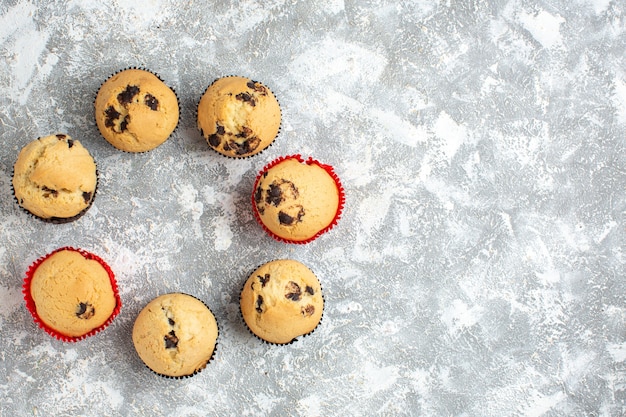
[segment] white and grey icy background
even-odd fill
[[[265,1],[9,1],[0,4],[0,289],[0,415],[327,416],[617,416],[626,414],[626,196],[626,5],[622,0],[490,1],[279,0]],[[105,332],[74,345],[58,342],[36,327],[24,306],[20,289],[25,270],[36,258],[64,244],[81,247],[102,256],[116,271],[124,306],[119,317]],[[334,165],[346,188],[347,204],[342,221],[333,231],[307,246],[285,246],[266,237],[250,213],[249,197],[256,172],[276,156],[298,152]],[[101,182],[94,206],[80,221],[67,225],[49,225],[28,217],[14,204],[10,185],[11,169],[20,148],[35,137],[63,131],[82,141],[97,160]],[[137,359],[130,337],[135,315],[153,296],[183,290],[209,303],[222,328],[215,361],[197,377],[177,382],[152,375]],[[322,280],[327,303],[323,322],[313,335],[286,347],[268,346],[249,335],[238,315],[238,292],[245,278],[260,263],[285,256],[308,264]],[[92,103],[100,83],[117,69],[142,66],[157,72],[180,96],[183,117],[172,139],[153,152],[137,155],[118,152],[101,138],[93,120]],[[283,107],[283,131],[273,146],[255,158],[234,161],[211,153],[195,129],[195,107],[203,90],[216,76],[240,74],[262,81],[274,90]]]

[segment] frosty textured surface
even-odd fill
[[[0,329],[3,339],[0,393],[3,415],[131,415],[468,416],[613,416],[626,414],[626,227],[626,5],[618,0],[354,1],[108,1],[31,2],[16,0],[0,5],[0,234]],[[125,308],[106,332],[74,345],[57,342],[36,327],[23,305],[20,289],[25,270],[37,257],[61,245],[74,245],[99,254],[114,269]],[[255,173],[276,157],[295,153],[309,155],[334,167],[346,190],[346,206],[339,226],[303,248],[272,241],[256,223],[249,204]],[[11,170],[20,148],[33,138],[61,131],[81,140],[99,165],[99,192],[91,209],[75,223],[59,225],[37,222],[17,208],[10,187]],[[157,295],[174,291],[192,294],[209,304],[220,325],[219,349],[212,363],[199,375],[181,382],[160,379],[147,370],[134,353],[131,339],[132,321],[144,304]],[[259,265],[276,258],[294,258],[313,268],[325,291],[324,319],[313,335],[288,346],[268,346],[251,336],[239,316],[238,299],[242,283]],[[93,115],[93,101],[100,84],[115,71],[134,66],[151,69],[175,90],[181,104],[180,126],[164,144],[146,154],[128,154],[114,149],[100,137]],[[265,82],[280,99],[283,126],[276,142],[258,156],[234,161],[211,152],[196,128],[196,108],[203,91],[215,78],[234,74]]]

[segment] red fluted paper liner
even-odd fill
[[[258,223],[269,236],[278,241],[286,243],[301,244],[305,244],[310,243],[336,226],[341,216],[345,203],[345,192],[340,180],[331,165],[324,164],[310,157],[305,160],[299,153],[294,155],[282,156],[269,163],[258,173],[252,190],[252,194],[251,198],[254,216]],[[289,159],[295,159],[302,163],[309,165],[316,165],[326,171],[334,181],[336,185],[338,193],[338,204],[336,212],[331,222],[308,239],[302,240],[291,240],[277,235],[270,230],[263,222],[258,212],[255,197],[255,192],[263,174],[273,167]]]
[[[39,327],[57,339],[66,342],[76,342],[94,335],[108,327],[121,310],[122,304],[114,274],[106,262],[96,255],[81,249],[66,246],[59,248],[48,254],[40,258],[31,265],[27,271],[22,290],[26,304],[26,307]],[[31,294],[30,288],[33,276],[38,267],[47,259],[54,254],[64,250],[74,251],[81,254],[85,259],[97,261],[105,270],[109,277],[112,288],[116,301],[116,305],[113,311],[109,317],[103,324],[80,336],[68,336],[48,326],[42,321],[37,312],[36,306]]]

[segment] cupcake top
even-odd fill
[[[321,321],[324,303],[320,282],[310,269],[296,260],[283,259],[269,262],[260,267],[250,275],[241,292],[240,303],[241,312],[244,320],[251,332],[261,339],[274,344],[285,344],[294,341],[297,337],[311,333]]]
[[[170,293],[158,297],[149,302],[141,311],[135,321],[132,334],[133,343],[140,358],[151,370],[160,375],[171,377],[181,377],[190,376],[203,369],[213,356],[218,335],[218,327],[214,316],[208,307],[201,301],[190,295],[179,293]]]
[[[71,248],[61,248],[39,260],[28,271],[24,289],[27,306],[37,321],[48,333],[67,341],[75,341],[85,336],[94,334],[110,323],[119,310],[121,305],[112,271],[100,258],[87,252]]]
[[[299,155],[277,159],[264,168],[257,178],[253,193],[253,206],[256,218],[270,235],[279,240],[290,243],[308,243],[334,226],[339,217],[343,204],[343,190],[331,167],[310,159],[305,162]]]
[[[173,90],[169,87],[155,75],[148,71],[139,69],[129,69],[117,73],[105,81],[98,91],[95,103],[95,114],[97,125],[103,137],[116,148],[129,152],[143,152],[151,150],[165,142],[177,126],[179,119],[179,109],[178,100]]]
[[[88,151],[84,148],[80,142],[65,134],[58,134],[40,138],[27,144],[20,152],[15,163],[12,183],[16,199],[19,205],[32,214],[44,220],[60,222],[71,221],[83,214],[91,204],[94,197],[97,184],[96,164]]]
[[[207,88],[198,105],[198,127],[202,135],[213,149],[226,156],[233,157],[245,157],[257,154],[267,148],[274,140],[279,132],[281,120],[281,112],[279,104],[273,93],[261,83],[244,77],[232,76],[218,79]]]

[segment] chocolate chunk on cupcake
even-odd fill
[[[99,257],[86,251],[69,247],[63,247],[39,259],[28,269],[23,289],[26,305],[36,323],[48,333],[60,340],[73,342],[95,334],[110,324],[121,309],[121,303],[114,275],[109,266]]]
[[[175,93],[164,82],[151,72],[140,69],[128,69],[117,73],[105,81],[98,91],[95,102],[95,115],[98,128],[103,137],[116,148],[128,152],[144,152],[154,149],[166,141],[178,125],[179,119],[179,104]]]
[[[179,293],[170,293],[158,297],[149,302],[141,311],[135,321],[132,334],[132,339],[137,353],[142,361],[155,373],[165,377],[180,378],[191,376],[204,369],[213,357],[217,343],[218,329],[216,319],[208,307],[200,300],[190,295]]]
[[[253,190],[252,203],[255,216],[266,232],[279,241],[290,243],[308,243],[334,227],[340,216],[345,200],[342,186],[332,167],[320,163],[310,158],[305,161],[298,155],[279,158],[266,166],[258,175]]]
[[[197,122],[201,133],[211,148],[223,155],[236,158],[246,157],[258,154],[269,146],[275,139],[279,131],[281,122],[281,111],[278,101],[270,89],[261,83],[247,78],[236,76],[231,76],[218,79],[209,86],[203,95],[198,106]]]
[[[240,308],[245,323],[252,333],[264,341],[275,344],[285,344],[290,343],[301,336],[310,334],[318,325],[322,318],[324,303],[321,286],[318,279],[310,269],[298,261],[287,259],[282,259],[269,262],[260,267],[250,275],[243,287],[240,298]]]
[[[97,168],[94,160],[86,148],[77,140],[65,134],[57,134],[39,138],[27,144],[20,152],[14,166],[12,184],[15,197],[18,204],[29,213],[45,221],[59,223],[63,223],[75,220],[83,215],[91,205],[95,196],[97,184]]]

